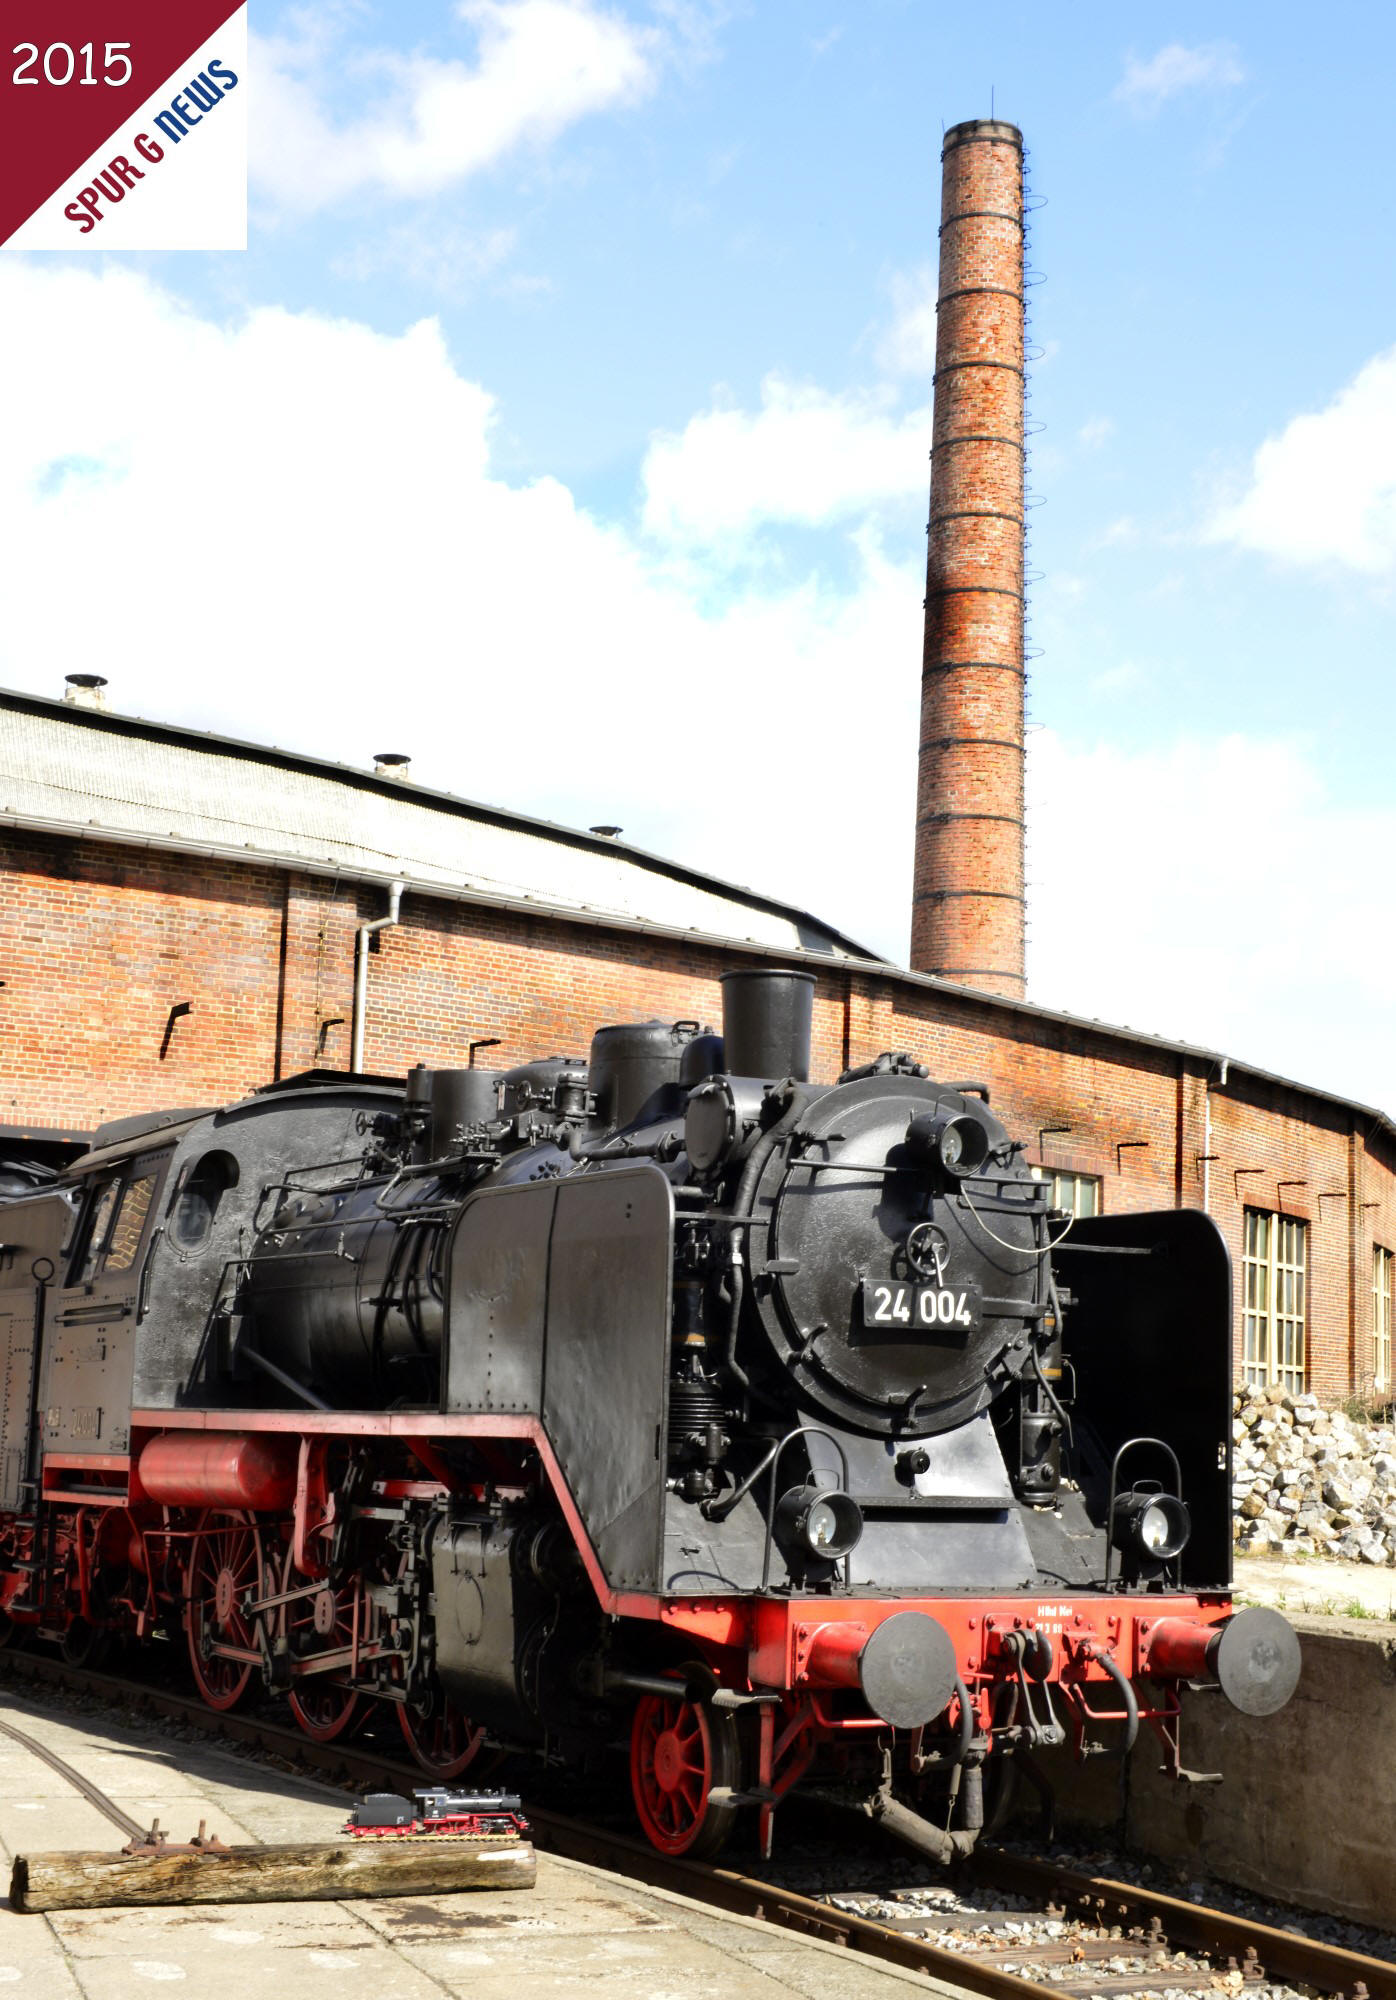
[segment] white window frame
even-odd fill
[[[1244,1211],[1242,1269],[1242,1378],[1251,1386],[1280,1386],[1293,1393],[1303,1393],[1307,1380],[1308,1224],[1304,1219],[1249,1207]]]
[[[1385,1391],[1392,1387],[1392,1342],[1393,1290],[1396,1286],[1396,1253],[1381,1244],[1373,1243],[1373,1387]]]
[[[1103,1180],[1100,1176],[1038,1166],[1032,1169],[1034,1178],[1049,1183],[1052,1207],[1066,1211],[1077,1218],[1103,1214]],[[1089,1201],[1083,1205],[1082,1196],[1089,1196]]]

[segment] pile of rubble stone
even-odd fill
[[[1294,1395],[1273,1387],[1238,1390],[1234,1400],[1233,1506],[1235,1539],[1240,1552],[1255,1555],[1327,1555],[1379,1565],[1396,1565],[1396,1431],[1389,1422],[1354,1421],[1341,1410],[1325,1410],[1312,1394]]]

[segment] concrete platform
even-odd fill
[[[897,2000],[909,1984],[961,2000],[958,1989],[900,1970],[879,1968],[836,1945],[801,1940],[749,1919],[719,1915],[685,1898],[634,1886],[602,1870],[540,1853],[534,1891],[462,1893],[333,1903],[259,1904],[19,1915],[0,1907],[0,2000],[9,1985],[31,2000],[118,2000],[188,1985],[204,2000],[421,2000],[468,1994],[471,2000],[579,2000],[605,1992],[606,2000]],[[190,1838],[200,1818],[227,1843],[334,1839],[348,1802],[318,1785],[259,1766],[202,1743],[171,1741],[112,1722],[71,1719],[31,1701],[0,1698],[0,1718],[52,1749],[144,1825],[155,1815],[176,1841]],[[22,1746],[0,1735],[0,1847],[6,1887],[14,1852],[62,1849],[120,1850],[122,1834],[60,1776]]]
[[[1396,1569],[1323,1557],[1238,1557],[1234,1564],[1234,1588],[1238,1601],[1269,1606],[1288,1613],[1348,1620],[1372,1619],[1387,1622],[1396,1621]]]

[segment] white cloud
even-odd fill
[[[1396,983],[1396,933],[1372,917],[1387,906],[1388,858],[1396,842],[1396,808],[1357,806],[1330,795],[1306,747],[1291,740],[1187,737],[1144,751],[1072,743],[1044,728],[1029,736],[1031,995],[1043,1004],[1199,1044],[1396,1113],[1396,1063],[1390,1035],[1390,995]]]
[[[896,376],[932,375],[935,366],[937,273],[933,264],[924,264],[911,271],[893,274],[890,285],[893,317],[878,345],[877,357],[884,370]]]
[[[455,16],[477,37],[474,62],[377,51],[354,58],[352,67],[368,77],[377,108],[349,121],[335,121],[322,92],[344,57],[335,44],[334,24],[310,17],[297,36],[255,37],[258,83],[250,135],[250,172],[253,189],[287,212],[306,213],[368,190],[403,200],[435,195],[525,147],[544,147],[587,115],[636,103],[655,88],[664,45],[659,30],[640,26],[588,0],[459,0]]]
[[[692,418],[681,433],[656,435],[643,464],[644,526],[653,535],[680,544],[733,542],[769,523],[822,526],[859,518],[878,508],[923,499],[929,487],[930,411],[896,414],[890,391],[831,393],[772,374],[762,384],[760,409],[715,408]]]
[[[1087,420],[1079,429],[1077,435],[1078,442],[1087,449],[1096,450],[1105,444],[1114,434],[1116,426],[1113,420],[1105,416],[1097,416]]]
[[[1396,351],[1395,347],[1371,360],[1324,410],[1298,416],[1256,452],[1246,490],[1238,501],[1217,510],[1206,530],[1209,540],[1228,541],[1302,567],[1336,565],[1375,576],[1396,570]]]
[[[1158,110],[1166,101],[1190,90],[1234,88],[1244,81],[1246,73],[1233,43],[1216,42],[1190,47],[1175,42],[1162,47],[1146,61],[1132,55],[1127,61],[1123,77],[1113,93],[1115,98],[1136,112],[1147,115]]]
[[[0,467],[0,537],[10,569],[0,681],[57,694],[66,671],[106,672],[115,708],[294,746],[363,766],[384,742],[411,751],[420,781],[580,824],[613,819],[634,839],[811,908],[891,956],[904,951],[909,912],[922,588],[919,559],[892,562],[865,518],[853,530],[851,576],[839,586],[669,558],[587,513],[556,479],[511,485],[491,467],[494,399],[460,373],[430,319],[394,338],[347,321],[264,309],[225,324],[198,315],[135,271],[0,260],[0,316],[8,374],[31,391],[6,405]],[[1030,736],[1033,996],[1044,1003],[1197,1042],[1396,1110],[1390,1019],[1396,939],[1381,922],[1396,813],[1332,799],[1302,745],[1242,738],[1181,740],[1142,752],[1076,744],[1039,729]],[[791,508],[784,423],[760,431],[765,411],[750,419],[778,466],[764,471],[749,435],[739,469],[777,510]],[[856,839],[845,811],[798,810],[839,780],[856,803]],[[879,432],[896,421],[878,406],[847,406]],[[89,368],[91,327],[103,328],[104,373]],[[732,787],[754,753],[769,782]],[[890,480],[859,474],[871,508]],[[925,454],[909,452],[918,502]]]
[[[892,563],[865,522],[851,539],[850,574],[834,586],[802,571],[792,582],[672,561],[587,513],[554,478],[513,485],[491,467],[495,401],[457,370],[432,319],[393,338],[352,322],[264,308],[225,324],[197,315],[136,271],[0,260],[0,316],[8,377],[29,387],[6,407],[0,466],[0,536],[12,580],[0,650],[0,682],[58,695],[67,671],[105,672],[115,708],[289,745],[362,766],[384,741],[409,750],[421,782],[580,824],[615,820],[631,838],[814,909],[885,952],[904,951],[909,912],[922,584],[919,561]],[[828,789],[830,746],[866,726],[870,765],[854,843],[841,813],[807,815],[789,838],[790,788]],[[729,799],[723,788],[755,744],[776,777]],[[92,327],[101,326],[104,371],[89,367]]]

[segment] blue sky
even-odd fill
[[[0,414],[0,521],[8,554],[0,681],[51,692],[76,667],[108,671],[114,705],[365,762],[376,748],[408,749],[421,780],[570,822],[621,821],[627,837],[812,907],[890,956],[904,956],[908,917],[941,128],[994,109],[1024,127],[1033,192],[1034,460],[1030,853],[1034,998],[1208,1045],[1396,1110],[1392,1033],[1392,584],[1396,571],[1396,277],[1388,103],[1396,16],[1379,7],[1242,6],[971,9],[921,4],[600,5],[581,0],[253,8],[251,248],[243,255],[0,257],[0,355],[29,393]]]

